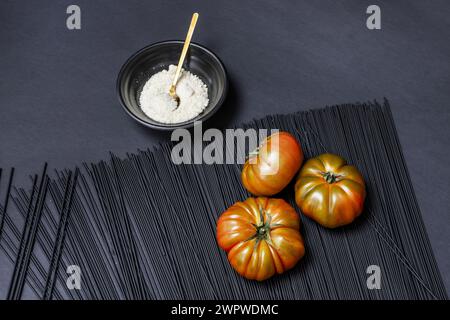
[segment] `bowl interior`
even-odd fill
[[[187,70],[197,75],[208,87],[208,93],[209,103],[205,110],[195,118],[182,123],[170,124],[161,123],[150,118],[144,114],[139,105],[139,98],[146,81],[154,74],[168,68],[170,64],[177,65],[183,42],[179,41],[171,41],[154,44],[143,49],[130,58],[126,63],[119,74],[118,85],[119,94],[123,104],[133,118],[144,124],[151,127],[163,129],[172,129],[191,126],[195,120],[205,120],[220,106],[223,101],[226,89],[226,76],[224,68],[218,58],[208,50],[195,43],[191,43],[183,67]]]

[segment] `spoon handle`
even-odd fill
[[[194,13],[192,17],[190,25],[182,51],[177,67],[174,79],[171,86],[175,86],[178,80],[185,57],[190,44],[195,27],[198,19],[199,15],[198,13]]]

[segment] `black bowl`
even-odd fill
[[[168,68],[170,64],[177,65],[184,41],[175,41],[160,42],[150,45],[138,51],[129,58],[122,67],[117,78],[117,91],[120,102],[128,114],[134,119],[145,126],[162,130],[173,130],[179,128],[185,128],[192,127],[195,121],[204,121],[212,116],[221,106],[225,99],[228,87],[226,71],[220,59],[212,52],[206,48],[196,43],[191,43],[183,67],[187,70],[197,75],[208,87],[208,93],[209,103],[203,112],[193,119],[184,122],[172,124],[167,124],[156,121],[150,118],[144,114],[139,105],[139,98],[146,81],[154,74]]]

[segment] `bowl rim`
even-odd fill
[[[131,62],[138,58],[141,54],[149,49],[165,44],[183,44],[184,40],[166,40],[164,41],[159,41],[146,46],[133,53],[123,64],[118,74],[116,81],[116,94],[123,108],[129,116],[139,123],[149,128],[167,131],[172,131],[176,129],[187,128],[193,127],[195,122],[192,119],[179,124],[156,124],[148,122],[134,114],[125,102],[122,95],[121,88],[121,84],[125,71]],[[211,111],[198,121],[204,122],[214,115],[224,102],[228,92],[228,76],[224,65],[218,56],[208,48],[195,42],[191,42],[190,45],[199,48],[211,56],[217,63],[224,75],[224,88],[219,100]]]

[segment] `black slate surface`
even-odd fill
[[[25,172],[36,172],[46,160],[54,167],[72,166],[84,160],[98,160],[105,157],[110,149],[119,154],[168,140],[170,135],[149,130],[133,122],[122,110],[115,96],[115,79],[120,66],[133,52],[150,43],[166,39],[183,38],[191,13],[197,10],[201,15],[194,39],[217,53],[226,65],[231,80],[231,91],[227,103],[208,125],[224,128],[269,114],[284,113],[331,104],[368,100],[385,96],[389,98],[407,163],[436,258],[448,290],[450,286],[449,233],[449,205],[450,170],[448,163],[450,76],[450,20],[450,3],[446,1],[376,1],[382,11],[382,30],[370,31],[365,27],[366,9],[372,1],[257,1],[75,1],[82,9],[82,31],[68,31],[65,25],[66,7],[73,2],[38,1],[5,1],[0,2],[0,168],[14,166],[23,174],[16,179],[19,183],[26,179]],[[4,297],[12,266],[3,259],[0,263],[0,297]]]

